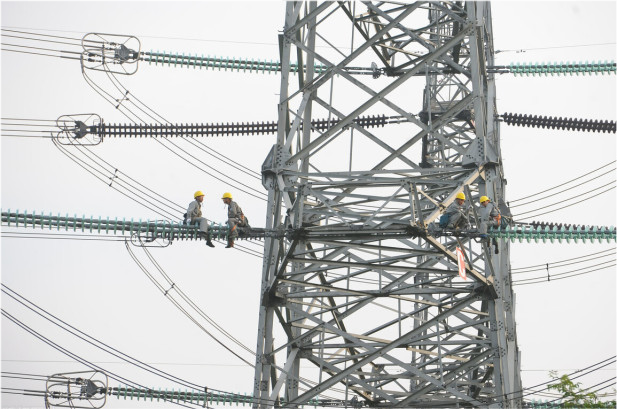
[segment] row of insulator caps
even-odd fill
[[[141,221],[110,219],[82,218],[65,216],[41,215],[8,211],[1,214],[1,222],[10,227],[31,227],[43,230],[49,230],[113,234],[128,235],[137,235],[144,238],[152,237],[159,238],[191,240],[201,240],[198,234],[198,228],[194,225],[187,225],[166,221]],[[215,239],[226,239],[229,229],[228,225],[212,223],[209,226],[210,238]],[[258,228],[247,231],[241,228],[239,240],[247,240],[260,239],[264,237],[263,229]]]
[[[154,52],[147,52],[142,54],[141,60],[152,64],[159,65],[157,64],[172,66],[192,66],[195,68],[208,68],[222,70],[228,70],[256,72],[281,72],[281,62],[272,60],[270,61],[255,60],[246,58],[228,58],[191,55]],[[325,65],[315,64],[314,67],[315,72],[320,73],[325,71],[329,68]],[[299,68],[299,64],[291,63],[289,69],[293,72],[297,72]],[[302,68],[306,71],[306,66]]]
[[[273,134],[277,132],[278,127],[275,121],[269,122],[196,124],[108,124],[104,123],[90,127],[88,132],[103,137],[163,137],[196,136],[223,136]],[[555,129],[610,133],[617,133],[617,125],[615,121],[603,120],[594,120],[545,116],[521,114],[504,113],[501,117],[506,124],[511,125]],[[387,124],[401,122],[395,117],[388,117],[384,115],[374,115],[356,118],[353,122],[363,128],[382,127]],[[337,119],[321,119],[311,121],[312,130],[324,131],[336,125],[340,121]]]
[[[568,242],[573,241],[577,244],[579,240],[585,242],[589,239],[592,243],[597,239],[601,243],[604,239],[608,242],[617,240],[617,230],[613,227],[581,226],[580,225],[575,227],[571,225],[559,227],[555,224],[548,224],[532,226],[531,224],[522,226],[507,226],[503,228],[488,230],[488,236],[495,238],[508,239],[513,242],[517,241],[522,242],[540,241],[544,242],[548,241],[553,242],[556,240],[561,243],[564,239]]]
[[[508,125],[512,125],[543,128],[574,130],[579,131],[604,132],[617,133],[617,126],[615,121],[603,120],[593,120],[583,119],[533,115],[521,114],[505,113],[501,116]]]
[[[231,58],[191,55],[151,51],[142,53],[140,60],[156,65],[181,66],[200,68],[249,72],[281,72],[281,62],[272,60],[268,61],[264,60],[244,58]],[[508,71],[515,75],[563,75],[596,74],[615,73],[616,65],[614,61],[594,62],[569,62],[556,64],[546,63],[511,63],[508,67]],[[314,69],[318,74],[327,70],[328,66],[320,64],[315,64]],[[296,63],[292,63],[289,68],[293,72],[298,72],[300,66]],[[302,69],[306,71],[306,65]]]
[[[531,226],[536,229],[540,228],[545,229],[547,228],[552,229],[556,228],[562,230],[560,229],[564,229],[568,230],[572,229],[584,231],[589,231],[593,229],[597,229],[597,227],[577,224],[560,223],[550,222],[539,222],[533,221],[526,224]]]
[[[218,136],[264,134],[273,134],[277,132],[278,126],[276,122],[255,122],[251,123],[182,124],[159,125],[143,124],[101,124],[90,129],[91,133],[105,137],[161,137],[184,136]],[[373,115],[356,118],[353,122],[358,125],[365,128],[385,126],[389,118],[384,115]],[[323,131],[335,126],[339,121],[338,119],[320,119],[311,121],[311,125],[314,130]]]
[[[516,233],[517,232],[527,232],[531,231],[542,232],[572,232],[589,233],[602,232],[616,234],[617,229],[614,227],[578,225],[561,223],[550,223],[540,222],[536,223],[532,222],[521,225],[509,226],[497,228],[492,230],[494,232],[502,232],[507,231]]]
[[[611,61],[597,62],[594,61],[590,62],[569,62],[557,64],[541,63],[533,64],[521,63],[513,63],[508,66],[509,72],[515,75],[562,75],[599,74],[612,73],[616,73],[616,65],[615,61]]]
[[[117,396],[118,399],[122,398],[127,399],[151,399],[182,402],[208,402],[212,404],[242,404],[242,405],[255,403],[259,399],[254,399],[253,396],[246,394],[222,393],[210,392],[186,391],[143,389],[138,389],[122,387],[113,387],[101,392]],[[310,406],[337,406],[355,408],[359,408],[363,406],[363,402],[356,398],[348,401],[333,399],[313,399],[304,404]],[[279,402],[282,406],[285,402],[282,397]]]
[[[583,406],[565,406],[561,399],[557,400],[551,400],[548,399],[544,400],[534,400],[523,402],[523,409],[562,409],[566,407],[578,408]],[[601,406],[602,404],[594,407],[603,408],[607,408],[612,406]],[[593,407],[592,405],[587,407]]]
[[[249,395],[216,393],[208,392],[199,392],[167,390],[139,389],[120,387],[108,388],[107,394],[114,395],[120,398],[127,398],[139,400],[140,398],[172,401],[195,402],[226,403],[253,403],[253,398]]]

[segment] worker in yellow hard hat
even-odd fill
[[[495,204],[491,202],[487,195],[485,195],[480,197],[479,201],[480,203],[479,216],[480,222],[478,227],[479,233],[483,235],[487,234],[488,228],[489,226],[496,227],[500,226],[501,216],[499,210]]]
[[[465,205],[466,198],[464,192],[460,192],[456,194],[454,202],[447,208],[444,214],[447,216],[447,222],[446,229],[462,229],[468,226],[468,209]]]
[[[230,248],[234,247],[234,242],[238,235],[238,228],[248,226],[248,219],[244,215],[242,210],[238,204],[233,200],[231,193],[225,192],[222,197],[224,204],[228,206],[228,229],[229,227],[228,242],[226,248]]]
[[[210,247],[215,247],[211,240],[210,235],[208,231],[208,223],[206,218],[202,217],[202,205],[204,198],[204,193],[201,191],[196,191],[194,194],[194,198],[195,200],[190,203],[187,211],[185,215],[185,222],[192,224],[197,224],[199,227],[199,235],[206,238],[206,244]]]

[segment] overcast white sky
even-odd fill
[[[191,382],[231,392],[252,393],[254,370],[226,351],[171,305],[132,260],[122,241],[75,240],[10,237],[2,230],[2,283],[80,330],[129,355]],[[138,36],[142,51],[165,51],[227,57],[278,60],[277,34],[284,24],[284,2],[2,2],[2,28],[77,38],[93,32]],[[615,355],[615,266],[564,280],[515,287],[518,340],[522,355],[523,387],[545,382],[551,369],[567,374]],[[2,209],[112,218],[161,219],[159,215],[118,193],[67,158],[47,139],[2,136]],[[493,3],[493,32],[498,64],[615,60],[616,2],[499,2]],[[276,121],[280,76],[141,65],[135,75],[120,78],[131,93],[172,123]],[[210,250],[204,243],[178,242],[167,248],[150,248],[152,255],[177,286],[218,323],[251,349],[255,347],[262,259],[243,252],[224,249],[223,242]],[[530,129],[503,125],[501,131],[504,169],[508,184],[507,196],[510,201],[558,185],[616,160],[615,134]],[[2,118],[53,119],[66,114],[97,113],[108,123],[128,123],[127,119],[99,96],[84,80],[77,61],[2,51]],[[230,190],[255,226],[264,226],[265,202],[219,181],[170,153],[153,140],[107,139],[93,151],[125,174],[184,208],[195,190],[205,190],[206,216],[220,223],[226,219],[221,194]],[[616,103],[616,76],[516,77],[504,73],[497,80],[498,111],[615,121]],[[87,369],[2,318],[2,371],[44,375]],[[2,308],[62,346],[102,367],[150,388],[179,386],[124,363],[53,327],[3,294]],[[606,226],[616,225],[615,189],[596,197],[584,192],[615,181],[615,171],[556,197],[524,208],[528,210],[579,195],[587,201],[535,218],[539,220]],[[514,244],[510,247],[512,268],[556,262],[615,248],[615,244]],[[275,136],[214,137],[204,141],[211,147],[258,173]],[[2,394],[2,407],[42,407],[42,398]],[[576,380],[589,387],[615,376],[613,365]],[[614,255],[553,271],[558,273],[615,259]],[[219,172],[236,175],[235,171],[197,153]],[[143,407],[144,403],[109,401],[109,408]],[[3,387],[31,387],[35,384],[2,378]],[[259,180],[240,175],[239,180],[263,192]],[[158,274],[142,250],[132,248],[153,274]],[[101,86],[111,89],[99,72]],[[64,48],[61,44],[47,44],[42,47]],[[247,244],[250,249],[261,251],[257,244]],[[3,43],[16,40],[2,36]],[[409,107],[416,114],[422,107]]]

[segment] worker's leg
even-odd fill
[[[487,233],[488,223],[485,221],[481,221],[479,225],[479,233],[481,234],[485,234]]]
[[[450,216],[447,227],[449,229],[453,229],[459,226],[460,219],[462,215],[459,213],[454,213],[450,215]]]
[[[207,234],[208,232],[208,223],[206,218],[205,218],[200,217],[195,219],[196,223],[198,223],[200,231]]]
[[[206,218],[199,217],[201,218],[196,218],[195,221],[198,225],[199,227],[200,233],[205,236],[207,240],[206,244],[210,247],[214,247],[214,245],[211,241],[210,234],[209,236],[208,229],[208,223]]]
[[[237,238],[238,236],[238,224],[239,220],[236,218],[230,218],[228,219],[228,223],[230,234],[229,232],[229,237],[233,238]]]
[[[229,218],[228,221],[229,230],[228,237],[228,243],[226,247],[227,248],[235,247],[234,246],[235,237],[236,239],[238,236],[238,230],[237,232],[238,224],[238,219],[234,218]]]

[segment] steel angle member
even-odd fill
[[[451,193],[442,201],[440,206],[434,210],[434,211],[424,218],[425,225],[427,225],[431,222],[435,221],[441,213],[441,207],[446,208],[455,200],[456,194],[463,190],[464,186],[472,184],[480,175],[483,170],[483,166],[481,166],[476,169],[470,172],[463,180],[459,182],[459,186],[451,191]]]
[[[324,265],[329,266],[336,266],[342,268],[347,267],[373,270],[377,271],[381,270],[388,271],[394,271],[406,273],[409,272],[419,272],[431,274],[436,274],[453,275],[457,273],[453,271],[409,266],[382,264],[363,263],[355,262],[351,262],[323,259],[316,259],[297,257],[290,257],[288,261],[300,262],[312,266],[320,266]]]
[[[471,276],[476,280],[484,284],[488,287],[490,293],[495,295],[497,295],[494,288],[494,282],[492,276],[486,277],[478,271],[470,267],[465,262],[465,268],[466,268],[468,277]],[[428,235],[425,239],[427,242],[440,251],[449,258],[451,262],[457,263],[457,257],[454,253],[447,249],[444,245]]]

